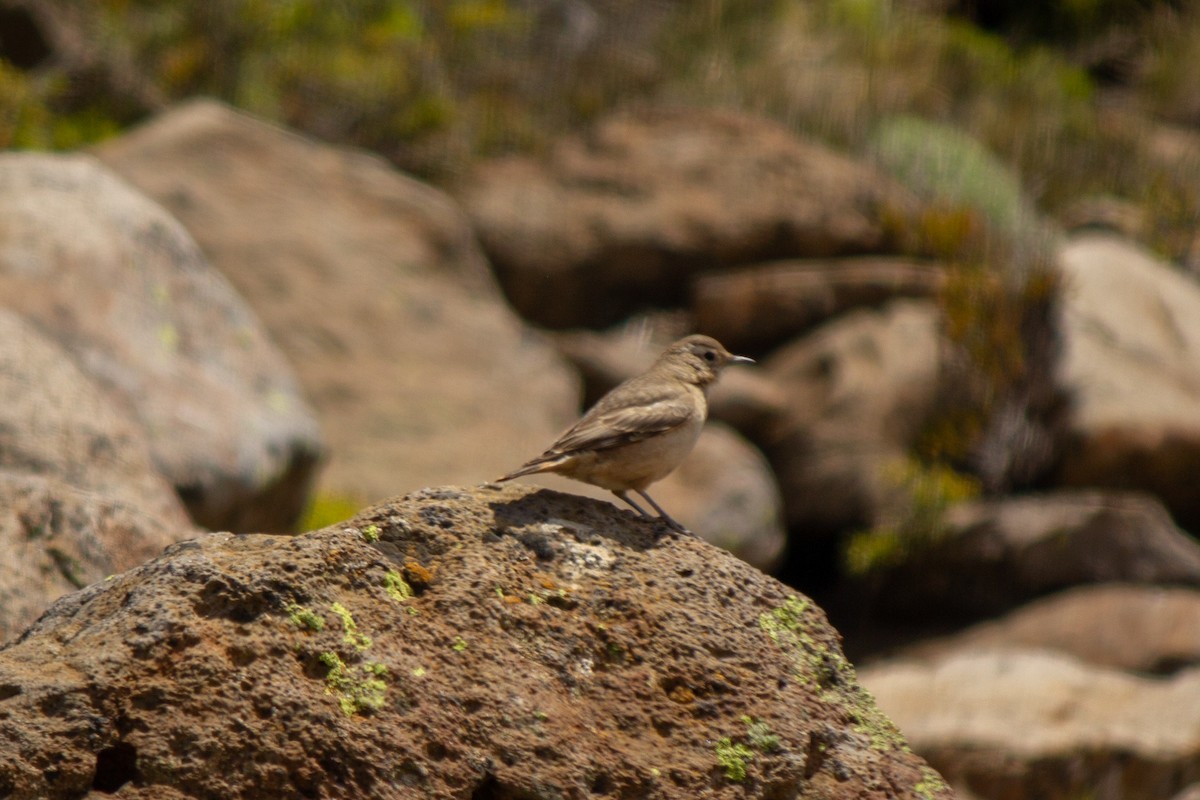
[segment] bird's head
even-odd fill
[[[684,379],[702,386],[707,386],[717,379],[724,367],[736,363],[754,363],[754,359],[729,353],[718,341],[706,335],[691,335],[675,342],[660,357],[658,363]]]

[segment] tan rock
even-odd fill
[[[861,671],[861,680],[909,737],[915,751],[929,759],[951,783],[986,798],[1025,797],[1060,800],[1088,795],[1103,800],[1162,800],[1187,786],[1200,754],[1200,670],[1191,669],[1165,680],[1140,677],[1084,665],[1065,656],[1033,651],[991,651],[959,654],[931,664],[912,662],[885,663]]]
[[[323,489],[368,500],[382,498],[434,482],[481,482],[500,474],[572,421],[577,409],[577,381],[546,340],[525,328],[505,306],[463,215],[443,193],[402,175],[376,157],[307,140],[206,100],[183,105],[101,148],[100,155],[121,174],[172,209],[257,312],[294,366],[320,417],[332,451],[322,482]]]
[[[544,161],[515,156],[483,164],[462,181],[459,194],[512,303],[525,318],[555,328],[611,324],[648,305],[685,306],[689,277],[711,269],[778,258],[896,251],[899,234],[915,215],[915,198],[876,170],[797,137],[781,125],[759,118],[720,111],[659,109],[615,115],[587,133],[562,139]]]
[[[944,269],[934,264],[900,258],[860,257],[841,259],[784,261],[699,276],[694,283],[692,307],[695,315],[697,329],[717,338],[734,351],[758,352],[805,332],[839,314],[856,307],[875,307],[900,297],[929,297],[934,295],[944,282]]]
[[[186,514],[169,483],[156,472],[143,431],[85,376],[62,349],[13,313],[0,307],[0,554],[0,643],[26,628],[58,596],[150,559],[168,545],[192,534]]]
[[[427,489],[323,531],[289,537],[213,535],[177,546],[150,563],[62,600],[21,639],[0,649],[0,773],[11,797],[53,800],[96,792],[194,796],[497,797],[664,797],[946,800],[954,795],[875,708],[842,655],[837,635],[814,604],[728,554],[689,537],[663,534],[659,525],[630,521],[605,504],[511,485],[503,489]]]
[[[872,576],[880,610],[895,617],[963,620],[1002,612],[1036,597],[1079,584],[1114,582],[1200,586],[1200,545],[1176,526],[1157,499],[1139,494],[1098,491],[1074,491],[964,503],[949,510],[944,521],[947,530],[930,546],[910,556],[900,565]]]
[[[1074,237],[1062,249],[1059,261],[1067,282],[1064,316],[1066,346],[1061,378],[1075,401],[1069,441],[1057,480],[1069,486],[1104,486],[1145,490],[1160,497],[1183,527],[1200,532],[1200,496],[1193,476],[1200,474],[1200,285],[1138,246],[1110,234],[1091,233]]]
[[[0,153],[0,216],[6,233],[0,239],[0,305],[16,310],[67,349],[78,365],[144,427],[158,469],[178,490],[194,519],[204,526],[239,530],[286,528],[300,514],[322,447],[315,420],[301,396],[288,367],[247,306],[208,262],[184,229],[162,209],[89,156]]]
[[[997,620],[985,622],[954,635],[922,643],[904,651],[902,657],[937,661],[951,654],[1003,649],[1033,649],[1059,652],[1087,664],[1132,672],[1163,673],[1200,665],[1200,592],[1194,589],[1122,584],[1108,584],[1073,588],[1028,604]]]
[[[886,469],[905,456],[934,405],[939,371],[939,316],[936,306],[926,301],[897,300],[878,310],[855,310],[778,350],[763,363],[764,370],[786,391],[788,411],[764,448],[780,482],[789,528],[816,534],[827,534],[872,524],[888,491]]]

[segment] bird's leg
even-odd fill
[[[658,513],[661,519],[668,524],[668,526],[679,532],[694,536],[694,534],[675,520],[664,510],[644,491],[639,489],[635,489]]]
[[[618,497],[640,513],[640,515],[647,518],[651,518],[651,515],[635,502],[627,496],[627,492],[623,490],[618,491],[614,490],[613,493]]]

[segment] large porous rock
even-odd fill
[[[29,624],[59,596],[146,561],[183,536],[190,535],[188,519],[171,486],[156,471],[142,429],[84,375],[61,348],[15,314],[0,307],[0,554],[0,642],[8,639]]]
[[[906,222],[914,217],[915,201],[906,191],[874,169],[797,138],[784,127],[764,119],[717,111],[657,109],[611,116],[588,132],[561,140],[546,158],[509,157],[483,164],[465,178],[458,192],[514,306],[527,318],[554,328],[609,324],[646,305],[686,305],[689,277],[711,268],[783,258],[895,251]]]
[[[905,458],[935,404],[939,371],[939,311],[930,301],[896,300],[879,310],[859,309],[776,351],[763,365],[767,373],[785,389],[788,407],[765,447],[781,484],[789,527],[817,536],[872,525],[893,488],[886,475],[892,466]]]
[[[935,663],[895,662],[862,670],[862,681],[907,734],[915,751],[923,755],[965,794],[991,800],[1014,798],[1068,800],[1084,796],[1104,800],[1167,800],[1200,776],[1200,669],[1187,670],[1167,679],[1141,677],[1083,664],[1065,656],[1035,651],[993,651],[958,654]]]
[[[944,283],[945,269],[939,265],[909,259],[876,256],[825,260],[798,260],[770,263],[732,271],[708,273],[694,282],[692,306],[697,330],[715,337],[734,352],[759,352],[803,333],[839,314],[856,307],[877,307],[897,297],[932,297]]]
[[[16,310],[65,347],[89,376],[143,425],[159,471],[173,483],[197,523],[212,528],[272,530],[289,527],[300,513],[322,448],[316,421],[299,392],[289,368],[254,316],[222,276],[212,269],[188,233],[163,209],[88,156],[5,153],[0,158],[0,304]]]
[[[1067,282],[1064,314],[1066,345],[1061,378],[1075,399],[1069,440],[1057,479],[1067,485],[1141,489],[1160,496],[1184,528],[1200,533],[1200,497],[1195,478],[1200,472],[1200,284],[1136,245],[1110,234],[1090,233],[1074,237],[1062,249],[1059,261]]]
[[[527,330],[505,306],[466,220],[445,194],[400,174],[376,157],[304,139],[207,100],[179,107],[103,147],[98,153],[108,164],[174,212],[253,307],[293,364],[321,419],[332,453],[321,483],[325,489],[366,499],[382,498],[434,482],[476,482],[505,472],[547,442],[575,416],[578,393],[575,378],[547,341]]]
[[[1200,586],[1200,544],[1179,529],[1158,500],[1145,495],[1107,491],[1074,491],[964,503],[949,510],[943,521],[945,529],[932,543],[909,555],[903,562],[872,574],[873,600],[881,612],[893,617],[962,620],[1003,612],[1033,598],[1075,585],[1108,582],[1134,582],[1146,584]]]
[[[1124,584],[1079,586],[1028,604],[999,619],[985,622],[954,635],[920,643],[902,652],[905,658],[940,659],[950,654],[1002,649],[1033,649],[1059,651],[1088,664],[1135,672],[1165,674],[1189,667],[1200,667],[1200,591],[1190,588],[1177,588]]]
[[[67,798],[97,792],[150,796],[557,798],[567,797],[946,798],[953,795],[862,692],[833,632],[816,606],[721,550],[589,500],[512,487],[425,490],[366,512],[346,524],[295,537],[217,534],[174,546],[156,560],[61,600],[19,640],[0,650],[0,775],[9,798]]]

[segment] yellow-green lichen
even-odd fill
[[[386,591],[391,598],[399,602],[403,602],[413,598],[414,594],[412,587],[405,581],[403,577],[398,571],[389,569],[385,576],[384,583]]]
[[[361,534],[364,540],[368,543],[373,543],[378,541],[380,536],[380,530],[378,526],[373,524],[370,524],[361,529]]]
[[[851,721],[854,731],[868,738],[871,748],[878,750],[908,750],[908,745],[894,724],[878,709],[872,696],[858,682],[854,668],[840,651],[817,641],[807,630],[807,625],[822,624],[810,615],[811,602],[790,595],[782,605],[759,615],[759,626],[792,660],[794,677],[805,685],[813,688],[821,701],[840,710],[843,716]]]
[[[366,650],[372,646],[372,638],[358,631],[357,626],[349,610],[340,603],[336,602],[331,605],[331,611],[340,618],[343,629],[343,642],[359,651]]]
[[[724,768],[726,777],[730,780],[736,782],[743,782],[747,776],[747,764],[754,759],[754,752],[746,745],[732,742],[731,737],[724,737],[717,742],[715,749],[716,757],[719,765]]]
[[[287,607],[287,611],[289,616],[289,620],[298,627],[315,632],[323,630],[325,623],[324,618],[308,608],[295,603],[290,603]]]
[[[337,697],[340,708],[348,716],[382,708],[386,701],[388,669],[378,662],[367,662],[357,666],[347,665],[336,652],[326,651],[319,654],[319,660],[327,667],[326,682],[326,693]]]
[[[743,715],[740,720],[747,725],[747,738],[751,747],[760,752],[766,754],[778,751],[782,747],[779,737],[771,732],[768,724],[760,720],[755,720],[747,715]]]
[[[924,800],[931,800],[938,795],[948,791],[949,787],[938,773],[927,765],[922,765],[921,770],[922,778],[914,787],[915,793]]]
[[[451,647],[455,652],[463,652],[468,648],[468,644],[462,636],[457,636]]]

